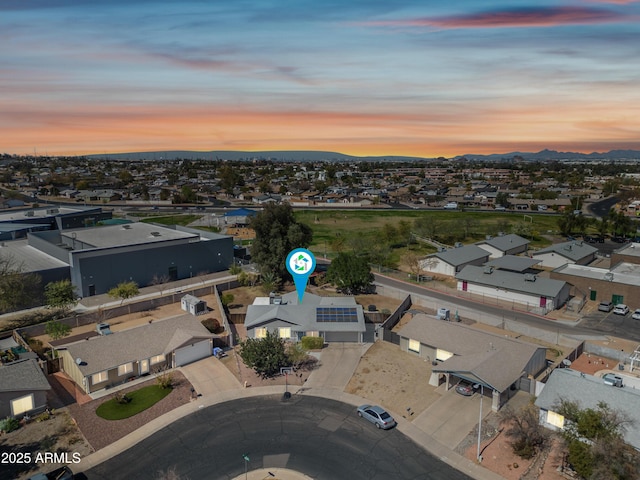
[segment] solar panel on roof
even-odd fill
[[[337,322],[341,323],[350,322],[358,323],[357,309],[353,307],[321,307],[316,309],[316,318],[317,322]]]

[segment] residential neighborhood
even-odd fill
[[[633,391],[640,383],[640,252],[638,225],[635,220],[637,179],[598,163],[576,170],[572,164],[488,165],[440,160],[434,165],[297,162],[251,159],[243,161],[94,161],[78,158],[4,157],[0,169],[4,209],[0,213],[2,281],[29,294],[3,297],[0,342],[0,414],[5,438],[18,439],[16,432],[34,431],[60,411],[74,418],[88,458],[73,470],[88,471],[106,461],[104,439],[95,438],[101,422],[120,422],[112,442],[143,441],[147,426],[182,411],[175,421],[232,393],[238,398],[280,392],[301,396],[321,391],[329,398],[377,403],[393,415],[399,432],[424,435],[448,449],[451,464],[473,478],[513,478],[492,449],[510,442],[498,427],[506,412],[535,404],[537,423],[550,439],[530,457],[515,462],[545,471],[576,472],[568,456],[549,455],[573,419],[558,402],[568,398],[591,410],[604,402],[633,419]],[[275,269],[293,246],[308,247],[319,261],[301,298],[292,282]],[[137,392],[172,379],[156,403],[128,421],[101,416],[107,402],[135,403]],[[264,366],[245,350],[262,342],[282,345],[282,364]],[[74,294],[57,305],[53,290],[65,285]],[[631,429],[620,436],[633,451],[639,448]],[[36,467],[12,469],[16,478],[30,478]],[[366,268],[364,284],[351,284],[363,261]],[[492,436],[482,437],[483,423],[495,426]],[[288,245],[293,238],[305,245]]]

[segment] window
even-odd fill
[[[33,394],[29,394],[29,395],[12,400],[11,401],[11,407],[12,415],[16,416],[29,411],[35,408],[34,405],[34,401]]]
[[[307,331],[306,334],[306,336],[313,337],[319,337],[319,331]]]
[[[267,334],[267,331],[266,327],[261,327],[263,328],[256,328],[255,331],[255,338],[265,338]]]
[[[164,362],[165,360],[165,355],[163,354],[159,355],[158,355],[151,357],[150,362],[151,365],[153,365]]]
[[[547,423],[561,429],[564,427],[564,416],[552,411],[548,411],[547,414]]]
[[[289,327],[280,327],[279,330],[279,337],[282,338],[290,338],[291,336],[291,328]]]
[[[420,353],[420,342],[416,340],[410,339],[409,340],[408,350],[413,352]]]
[[[104,382],[108,380],[108,373],[107,371],[103,371],[92,375],[92,384],[95,385]]]
[[[118,368],[118,375],[121,376],[125,375],[132,372],[133,370],[133,365],[132,363],[129,363],[121,365]]]

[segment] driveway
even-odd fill
[[[466,397],[456,393],[454,387],[447,391],[429,407],[414,419],[412,423],[448,448],[454,450],[462,442],[478,423],[480,408],[480,394],[477,393],[470,397]],[[483,418],[491,412],[492,397],[486,394],[482,403],[482,410]]]
[[[362,356],[373,344],[342,343],[332,343],[317,353],[313,352],[312,354],[319,359],[320,367],[312,372],[305,386],[307,388],[319,387],[337,389],[341,391],[345,389],[356,369]]]
[[[193,386],[198,395],[206,396],[210,396],[220,392],[241,388],[241,384],[236,378],[220,360],[212,356],[206,358],[179,368],[187,379]]]

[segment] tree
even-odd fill
[[[417,281],[419,281],[419,278],[422,271],[422,263],[421,261],[422,257],[416,252],[412,251],[408,251],[405,257],[406,263],[410,270],[414,275]]]
[[[359,257],[350,251],[349,253],[340,253],[332,262],[327,271],[327,280],[337,287],[340,290],[349,294],[354,294],[365,290],[372,284],[374,277],[370,270],[368,259],[364,257]]]
[[[239,354],[245,364],[263,378],[268,378],[280,373],[280,368],[290,365],[286,352],[285,344],[284,340],[279,338],[276,334],[267,331],[266,336],[262,338],[250,338],[240,344],[240,349]]]
[[[498,192],[495,199],[495,205],[505,206],[503,207],[507,208],[510,206],[509,199],[509,195],[505,192]]]
[[[45,333],[51,337],[51,339],[56,340],[65,337],[69,335],[71,331],[71,327],[65,324],[58,321],[51,320],[47,322],[45,329]]]
[[[501,425],[505,425],[505,435],[511,439],[510,444],[514,453],[522,458],[530,459],[542,450],[547,440],[547,435],[544,428],[539,421],[539,410],[533,403],[529,403],[519,411],[515,411],[507,406],[500,414]]]
[[[41,277],[36,274],[24,272],[22,265],[15,262],[14,258],[8,255],[2,255],[0,258],[0,312],[10,312],[34,305],[37,301],[41,299],[40,287],[41,283]]]
[[[297,222],[294,216],[292,207],[288,204],[278,205],[271,204],[250,220],[250,226],[255,232],[256,237],[252,246],[252,259],[259,265],[261,273],[271,272],[282,279],[290,277],[285,265],[286,258],[290,251],[296,248],[307,248],[312,240],[312,230],[307,225]]]
[[[126,300],[135,296],[139,293],[138,285],[133,280],[128,282],[121,282],[115,287],[111,289],[107,292],[108,296],[121,299],[121,306],[125,299]]]
[[[567,445],[568,451],[568,461],[576,472],[584,478],[595,478],[636,479],[640,473],[638,453],[624,443],[623,435],[627,428],[632,426],[630,420],[622,413],[612,409],[604,402],[600,402],[596,408],[581,409],[577,402],[562,400],[554,410],[565,417],[565,426],[561,433]]]
[[[432,217],[425,216],[417,218],[414,222],[414,227],[419,235],[425,236],[433,239],[437,237],[441,224],[435,219]]]
[[[61,280],[63,281],[50,282],[45,287],[45,299],[46,303],[49,308],[57,308],[61,309],[64,315],[73,306],[75,306],[78,302],[75,290],[75,287],[70,280]]]
[[[233,302],[235,298],[233,294],[229,293],[223,293],[220,298],[221,304],[225,307],[229,307],[229,305]]]

